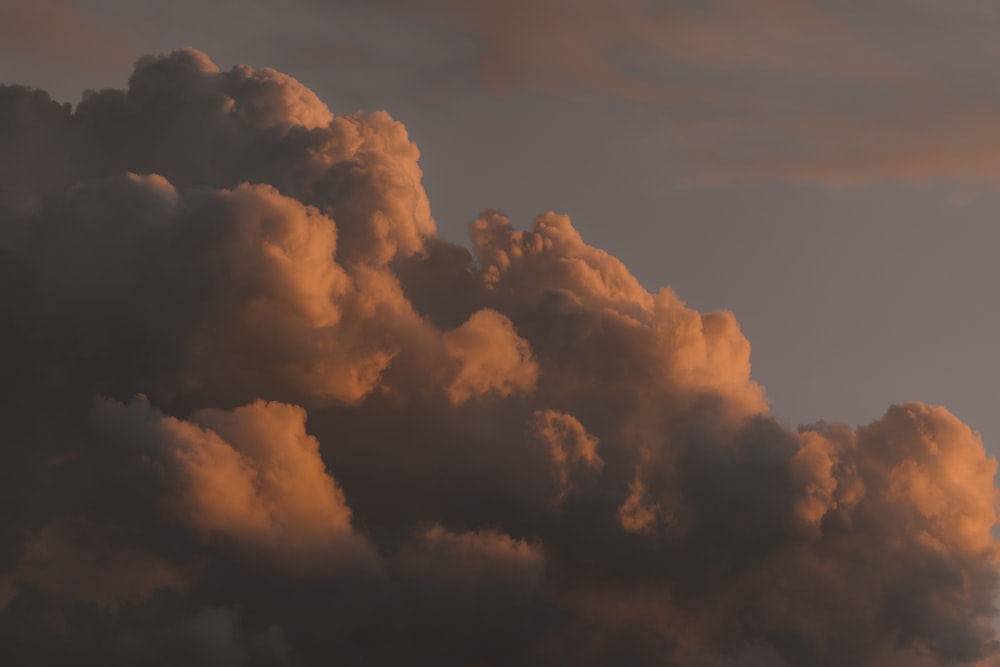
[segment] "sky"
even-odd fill
[[[999,58],[1000,7],[985,1],[633,0],[307,0],[223,2],[0,0],[0,305],[9,316],[0,331],[10,370],[2,384],[5,468],[0,556],[0,637],[21,664],[62,664],[70,654],[95,664],[325,664],[332,659],[411,664],[996,665],[995,468],[1000,445],[996,299],[1000,92],[991,82]]]

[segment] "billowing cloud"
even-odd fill
[[[493,393],[503,397],[519,391],[529,391],[534,388],[538,373],[528,344],[516,334],[509,319],[495,310],[485,309],[476,312],[458,328],[444,334],[444,343],[447,351],[460,365],[458,372],[447,388],[449,399],[456,404],[461,404],[473,397]]]
[[[572,415],[551,410],[539,410],[534,413],[531,429],[548,447],[554,470],[560,489],[560,496],[572,488],[572,479],[576,474],[600,471],[605,464],[597,452],[598,439],[586,431],[585,427]]]
[[[184,50],[139,60],[128,89],[94,92],[72,111],[27,88],[0,88],[0,176],[0,344],[7,354],[0,406],[0,642],[13,664],[466,664],[879,665],[987,664],[996,658],[996,465],[975,433],[943,408],[908,402],[865,427],[821,423],[791,431],[770,417],[764,391],[751,377],[750,346],[731,312],[698,313],[667,288],[652,295],[618,259],[584,241],[566,216],[544,213],[525,231],[491,210],[471,224],[471,250],[438,239],[420,179],[419,152],[388,114],[336,116],[302,84],[273,70],[238,67],[224,73],[200,52]]]
[[[317,441],[305,432],[305,411],[297,406],[259,401],[230,412],[210,409],[199,410],[183,421],[155,412],[144,399],[127,406],[108,402],[98,406],[98,419],[107,430],[126,433],[138,442],[128,443],[162,481],[160,507],[164,519],[177,521],[200,539],[248,553],[250,557],[262,556],[304,573],[335,567],[342,561],[361,561],[369,557],[366,541],[352,529],[350,512],[341,489],[324,468]]]
[[[45,524],[24,541],[22,554],[17,567],[0,581],[0,604],[6,607],[17,594],[18,587],[31,586],[56,599],[61,604],[88,604],[112,610],[143,600],[158,589],[184,590],[194,573],[181,570],[154,554],[137,549],[128,544],[114,545],[114,535],[103,535],[82,517],[64,517]]]

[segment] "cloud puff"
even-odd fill
[[[9,353],[0,387],[0,641],[16,664],[393,664],[950,665],[996,660],[996,465],[975,433],[942,408],[905,403],[865,427],[821,423],[791,431],[770,417],[763,390],[750,376],[750,345],[731,312],[698,313],[667,288],[650,294],[617,258],[584,242],[565,215],[543,214],[525,231],[492,210],[471,223],[472,251],[437,238],[420,180],[419,155],[400,124],[384,113],[337,117],[299,82],[269,69],[220,71],[203,53],[184,50],[140,60],[126,90],[94,92],[72,111],[27,88],[1,88],[0,234],[0,346]]]
[[[473,397],[493,393],[503,397],[519,391],[531,391],[537,380],[538,370],[532,358],[530,347],[515,331],[509,319],[494,310],[485,309],[476,312],[458,328],[444,334],[444,344],[447,351],[460,365],[459,371],[447,388],[448,397],[455,404],[461,404]]]
[[[2,52],[11,59],[29,57],[56,64],[71,62],[90,70],[126,62],[132,50],[131,39],[124,35],[117,22],[85,10],[74,3],[63,0],[43,0],[39,1],[11,0],[0,9],[0,37],[3,41]]]
[[[351,524],[352,515],[341,489],[325,469],[316,439],[306,434],[304,409],[280,403],[259,401],[232,411],[199,410],[183,421],[155,412],[144,399],[126,406],[112,402],[99,406],[99,416],[108,430],[127,432],[132,445],[162,480],[161,506],[166,517],[178,522],[204,540],[231,543],[234,550],[272,559],[285,566],[307,573],[338,567],[340,561],[371,559],[365,539],[356,533]]]
[[[572,476],[578,472],[599,472],[605,464],[597,452],[598,439],[587,432],[584,426],[572,415],[551,410],[539,410],[534,413],[531,429],[548,447],[553,466],[562,494],[572,487]]]
[[[422,532],[413,544],[407,546],[401,554],[401,565],[407,577],[430,589],[432,595],[452,593],[467,596],[472,603],[483,594],[518,597],[531,594],[540,582],[545,560],[540,548],[523,540],[517,540],[497,531],[487,529],[471,533],[454,533],[437,524]]]
[[[25,541],[17,567],[0,580],[0,602],[6,607],[22,587],[29,586],[57,599],[63,605],[92,605],[113,610],[142,601],[158,589],[186,590],[194,574],[177,567],[155,554],[138,549],[129,544],[114,545],[115,536],[104,534],[81,517],[64,517],[45,524]]]

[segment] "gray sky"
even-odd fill
[[[893,403],[912,400],[944,405],[982,434],[990,451],[1000,453],[996,341],[1000,337],[996,213],[1000,199],[1000,90],[994,75],[1000,54],[1000,6],[986,0],[834,2],[796,0],[677,2],[382,0],[378,2],[191,2],[4,0],[0,5],[0,81],[44,87],[58,100],[77,102],[84,88],[123,87],[132,62],[143,54],[193,45],[226,69],[238,63],[284,70],[317,92],[335,113],[384,108],[405,124],[422,151],[426,188],[442,236],[460,242],[470,221],[484,208],[498,208],[524,228],[538,212],[568,213],[587,241],[621,258],[650,291],[667,285],[698,310],[732,309],[752,344],[753,375],[766,387],[776,416],[793,424],[821,419],[867,423]]]

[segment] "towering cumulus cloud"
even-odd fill
[[[942,408],[913,403],[895,406],[867,427],[824,423],[791,431],[770,417],[762,388],[750,378],[749,345],[730,312],[699,314],[666,289],[651,295],[616,258],[585,243],[564,215],[541,214],[526,231],[489,210],[471,224],[471,251],[436,237],[415,148],[402,126],[384,113],[335,117],[313,93],[285,74],[241,66],[222,72],[202,53],[186,50],[140,59],[126,89],[89,93],[74,110],[25,87],[0,87],[0,425],[0,662],[6,665],[418,665],[927,666],[996,664],[996,465],[975,433]]]

